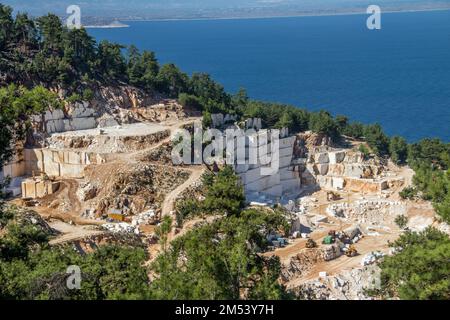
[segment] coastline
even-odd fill
[[[83,28],[88,29],[115,29],[124,28],[128,28],[131,26],[127,25],[121,25],[117,26],[111,25],[98,25],[100,26],[92,25],[86,25],[88,26],[83,26]]]
[[[227,20],[246,20],[269,19],[286,18],[309,17],[339,16],[362,15],[367,15],[366,11],[349,11],[347,12],[323,13],[302,13],[289,15],[285,15],[257,16],[246,16],[238,17],[240,16],[230,17],[215,17],[193,18],[163,18],[141,19],[124,19],[120,21],[128,22],[159,22],[182,21],[204,21]],[[450,6],[443,8],[415,9],[388,10],[384,12],[382,9],[382,13],[386,14],[397,13],[408,13],[423,12],[446,11],[450,11]]]

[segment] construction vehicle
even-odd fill
[[[327,200],[330,201],[336,201],[340,199],[340,195],[332,191],[328,191],[327,194]]]
[[[312,239],[308,239],[306,243],[306,248],[313,248],[317,247],[317,246],[316,242]]]
[[[353,257],[357,255],[358,253],[354,245],[350,245],[345,253],[346,256],[349,257]]]
[[[324,244],[333,244],[335,242],[335,238],[333,236],[329,235],[325,237],[322,242]]]

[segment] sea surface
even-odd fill
[[[188,73],[197,72],[208,72],[230,92],[235,92],[241,87],[246,88],[250,98],[290,104],[310,110],[328,109],[334,115],[340,114],[347,115],[350,119],[368,123],[379,122],[388,134],[405,136],[411,142],[427,137],[437,137],[450,142],[450,10],[427,12],[383,13],[381,30],[368,30],[366,26],[367,15],[351,15],[258,19],[125,22],[131,27],[119,29],[93,29],[88,32],[99,40],[105,39],[127,45],[134,44],[139,48],[155,51],[161,63],[175,63]]]

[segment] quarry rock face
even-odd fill
[[[92,100],[72,103],[67,104],[61,109],[50,110],[40,115],[31,116],[33,133],[27,140],[27,146],[38,146],[42,147],[42,141],[50,135],[54,133],[61,133],[69,131],[75,131],[110,127],[125,124],[135,123],[144,121],[157,122],[169,120],[179,120],[192,115],[201,115],[195,110],[187,110],[175,100],[165,99],[157,94],[151,95],[135,87],[122,85],[118,86],[101,87],[96,90]]]
[[[303,298],[309,300],[369,300],[374,299],[367,295],[367,290],[372,289],[376,289],[378,284],[380,283],[380,268],[375,265],[371,265],[363,268],[353,269],[343,272],[337,275],[322,277],[319,281],[319,278],[307,281],[294,290]]]
[[[319,135],[311,132],[307,132],[297,135],[297,141],[294,147],[296,151],[293,157],[300,156],[293,161],[299,164],[299,171],[301,174],[302,185],[306,187],[315,185],[323,189],[336,191],[346,189],[357,192],[361,191],[378,192],[386,189],[389,185],[386,180],[382,178],[384,170],[383,165],[376,159],[365,160],[361,152],[350,149],[339,148],[333,147],[331,143]]]
[[[345,158],[346,154],[344,151],[337,151],[335,152],[331,152],[328,154],[329,158],[329,163],[332,164],[337,164],[343,162]]]
[[[300,192],[301,184],[301,177],[299,173],[292,164],[294,144],[296,140],[295,136],[280,137],[279,141],[278,158],[269,156],[263,159],[260,158],[260,152],[269,152],[272,148],[272,141],[270,141],[266,130],[255,131],[255,134],[246,137],[246,155],[252,154],[256,155],[258,159],[257,163],[239,164],[233,163],[236,172],[239,176],[244,187],[247,197],[251,201],[260,201],[264,202],[265,200],[278,198],[288,194],[295,194]],[[245,125],[252,129],[260,127],[261,123],[260,119],[249,119]],[[266,173],[264,170],[272,167],[277,168],[272,172]],[[282,130],[284,135],[288,134],[286,130]]]

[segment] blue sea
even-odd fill
[[[173,62],[189,74],[200,71],[209,73],[230,92],[235,92],[241,87],[246,88],[250,97],[255,99],[290,104],[310,110],[328,109],[334,115],[340,114],[347,115],[350,119],[368,123],[379,122],[388,134],[405,136],[411,142],[427,137],[437,137],[450,142],[450,11],[390,13],[382,14],[382,30],[368,30],[366,26],[367,15],[350,15],[257,19],[128,22],[131,28],[115,29],[89,29],[90,33],[99,40],[105,39],[127,45],[134,44],[139,48],[155,51],[161,63]]]

